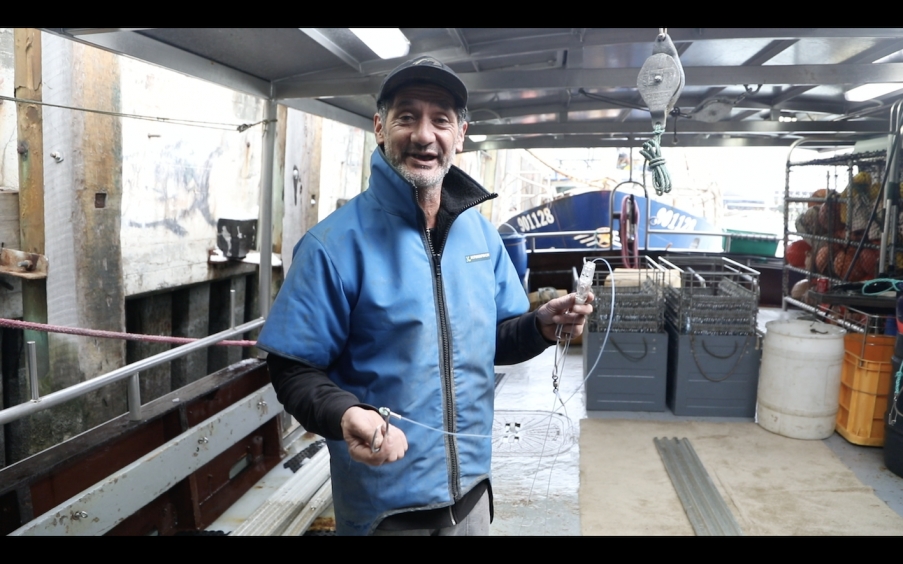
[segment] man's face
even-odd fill
[[[422,189],[440,186],[451,165],[454,154],[462,150],[467,123],[458,124],[453,96],[441,87],[426,84],[401,87],[395,94],[384,123],[378,113],[374,117],[375,132],[378,145],[382,144],[389,164],[404,178],[415,186]]]

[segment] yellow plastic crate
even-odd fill
[[[890,362],[894,351],[896,337],[885,335],[868,335],[859,333],[849,332],[844,336],[845,349],[847,352],[857,356],[862,360],[884,362]]]
[[[866,446],[884,446],[884,417],[887,407],[887,399],[892,369],[892,364],[889,356],[887,362],[866,360],[846,349],[842,369],[839,405],[836,421],[836,431],[851,443]]]

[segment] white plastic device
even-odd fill
[[[576,304],[582,305],[586,303],[587,295],[592,286],[595,268],[595,262],[586,262],[583,267],[580,277],[577,283],[576,292]]]

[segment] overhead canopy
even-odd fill
[[[418,55],[432,55],[452,67],[470,89],[470,130],[464,150],[541,147],[638,146],[652,134],[650,115],[637,91],[637,76],[649,55],[659,28],[541,29],[443,28],[401,28],[411,45],[408,56],[382,60],[346,28],[216,29],[151,28],[147,29],[111,29],[55,28],[48,31],[349,124],[371,129],[377,91],[384,75],[402,61]],[[666,30],[676,45],[687,80],[677,105],[686,118],[668,119],[668,144],[675,132],[680,146],[785,146],[802,137],[828,138],[825,144],[880,136],[888,131],[888,107],[903,96],[903,28],[781,28],[767,29],[675,28]],[[847,101],[846,91],[866,83],[899,83],[901,89],[864,102]]]

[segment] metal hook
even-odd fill
[[[382,431],[383,441],[385,441],[388,435],[390,425],[389,420],[392,411],[385,407],[380,407],[377,412],[384,418],[385,426],[377,427],[374,431],[370,444],[372,453],[380,453],[381,447],[375,447],[377,437],[380,431]]]

